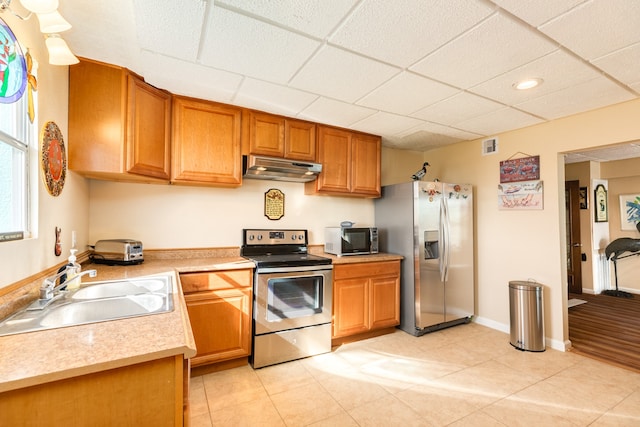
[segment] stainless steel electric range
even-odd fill
[[[331,327],[333,268],[330,259],[308,253],[308,230],[244,229],[241,255],[255,263],[253,319],[253,349],[251,361],[253,367],[258,368],[331,351]]]

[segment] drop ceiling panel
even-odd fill
[[[318,47],[320,42],[266,23],[220,8],[215,9],[203,41],[200,56],[201,64],[277,83],[286,83]]]
[[[174,0],[134,0],[134,9],[136,17],[136,24],[137,36],[140,48],[185,60],[195,61],[197,57],[200,38],[202,31],[207,3],[198,1],[178,2]]]
[[[640,145],[636,143],[624,144],[626,145],[609,146],[597,149],[565,154],[565,163],[574,163],[588,161],[602,162],[620,160],[640,157]]]
[[[320,94],[328,97],[347,102],[354,102],[396,74],[401,70],[361,56],[351,54],[341,49],[329,46],[325,46],[314,55],[291,81],[290,85],[296,88]]]
[[[593,61],[595,65],[623,83],[629,85],[636,85],[640,83],[640,42],[633,45],[610,54]]]
[[[569,10],[577,5],[587,0],[536,0],[535,5],[530,2],[519,0],[491,0],[496,4],[535,27],[536,27],[553,18]]]
[[[402,72],[371,92],[363,98],[357,102],[357,104],[376,109],[388,112],[407,115],[426,106],[451,96],[459,91],[458,90],[443,84],[409,72]]]
[[[386,0],[365,0],[359,6],[330,39],[331,43],[382,61],[403,67],[408,66],[482,20],[492,12],[492,8],[481,2],[470,2],[466,0],[394,0],[391,7],[385,7],[391,4]]]
[[[241,76],[223,71],[213,69],[197,64],[168,57],[144,50],[141,55],[142,71],[146,81],[154,86],[166,89],[171,93],[205,99],[209,99],[227,103],[231,101],[242,80]]]
[[[289,116],[295,116],[306,107],[319,97],[316,95],[279,85],[248,78],[246,78],[242,83],[233,101],[237,104],[251,108],[268,112]]]
[[[491,98],[508,105],[514,105],[530,99],[534,99],[579,83],[594,79],[600,75],[598,71],[571,55],[561,50],[557,50],[530,63],[473,87],[469,91]],[[528,78],[543,78],[543,84],[530,90],[515,90],[512,84]]]
[[[530,100],[516,105],[516,107],[549,120],[551,120],[572,114],[626,101],[633,98],[632,94],[604,77],[597,77],[596,79],[555,92],[542,97]]]
[[[76,55],[126,67],[157,86],[179,94],[260,109],[342,127],[358,126],[359,130],[382,135],[384,142],[402,145],[402,136],[420,134],[404,141],[429,147],[457,139],[455,132],[470,132],[459,137],[472,139],[534,124],[549,117],[557,118],[640,97],[640,1],[636,0],[249,0],[188,0],[181,2],[141,0],[115,0],[105,1],[63,0],[59,11],[74,27],[62,35]],[[514,92],[510,85],[523,74],[541,74],[545,84],[531,92]],[[35,60],[45,62],[46,52],[34,50]]]
[[[547,54],[556,49],[554,45],[542,37],[537,36],[528,28],[507,18],[502,14],[497,13],[481,24],[409,68],[413,71],[440,81],[444,81],[464,89],[471,87]]]
[[[494,111],[504,108],[503,105],[473,94],[465,92],[461,92],[449,98],[420,110],[411,115],[417,118],[446,125],[451,125]]]
[[[511,108],[504,108],[504,109],[496,111],[458,123],[456,127],[464,130],[470,132],[484,136],[494,135],[498,133],[538,124],[543,121],[533,116]]]
[[[584,3],[565,14],[541,26],[540,30],[579,55],[588,59],[595,59],[602,56],[640,41],[640,1],[630,0],[593,0]]]
[[[366,132],[370,132],[379,135],[394,135],[416,126],[422,123],[422,121],[414,118],[382,112],[379,112],[349,126],[353,129],[365,131],[365,129],[373,129],[373,132],[367,130]]]
[[[111,2],[90,2],[80,1],[76,2],[66,1],[60,2],[59,11],[72,26],[71,30],[65,32],[61,35],[76,55],[126,67],[135,70],[139,69],[139,49],[137,45],[136,26],[135,16],[132,3],[127,0],[115,0]],[[47,57],[35,58],[42,62],[47,62]]]
[[[310,1],[298,0],[280,0],[271,2],[250,0],[216,0],[215,5],[243,11],[247,13],[298,31],[319,38],[326,38],[329,34],[352,8],[357,1],[353,0],[314,0]]]
[[[376,110],[371,109],[323,97],[320,97],[301,112],[298,116],[300,118],[326,124],[331,124],[342,127],[348,127],[361,120],[376,113]]]
[[[392,137],[387,142],[388,145],[396,147],[400,147],[411,150],[422,151],[453,143],[460,142],[462,139],[455,138],[440,134],[431,132],[424,130],[420,130],[400,138]]]

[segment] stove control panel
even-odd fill
[[[244,245],[279,245],[288,244],[307,245],[307,230],[282,230],[260,229],[244,229]]]

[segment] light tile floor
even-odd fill
[[[211,426],[592,426],[640,426],[640,374],[568,352],[561,352],[550,349],[540,353],[518,351],[509,345],[509,335],[472,323],[429,334],[417,338],[398,330],[392,334],[344,345],[330,353],[255,370],[248,366],[191,378],[191,423],[192,427]]]

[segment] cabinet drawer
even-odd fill
[[[253,269],[241,269],[237,270],[230,270],[213,272],[193,273],[184,273],[180,274],[180,279],[184,293],[196,292],[212,290],[218,290],[237,289],[241,288],[252,287],[253,273]]]
[[[348,279],[352,278],[393,275],[399,275],[400,261],[396,261],[375,262],[367,263],[350,264],[338,265],[334,265],[334,280]]]

